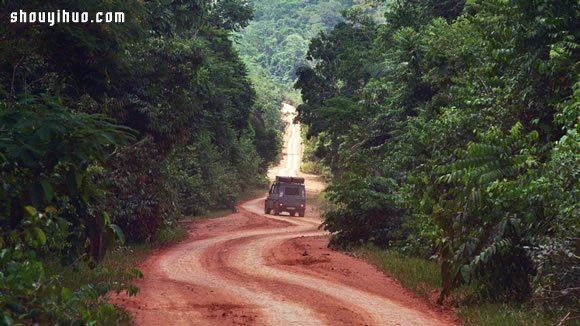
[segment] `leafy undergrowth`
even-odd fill
[[[307,192],[306,199],[306,203],[308,207],[313,207],[322,208],[327,204],[324,196],[324,192],[317,193]]]
[[[311,157],[305,157],[302,163],[300,168],[301,172],[309,174],[319,175],[324,181],[328,181],[332,179],[332,173],[329,168],[322,163],[323,162],[317,161]],[[304,146],[309,146],[308,144]],[[304,151],[307,152],[307,150]]]
[[[126,282],[129,276],[137,277],[141,276],[141,272],[135,268],[148,257],[154,249],[178,243],[187,237],[187,230],[181,224],[177,224],[170,228],[166,227],[160,230],[155,240],[147,243],[135,243],[125,246],[119,247],[109,252],[96,269],[90,269],[86,264],[81,263],[70,266],[64,267],[56,260],[50,260],[46,261],[46,275],[51,276],[58,277],[61,286],[76,291],[89,284],[109,283],[107,284]],[[97,325],[132,325],[133,321],[130,312],[118,306],[116,313],[108,314],[99,319]],[[217,212],[197,217],[198,219],[223,215],[224,214],[217,215]]]
[[[230,207],[225,209],[218,209],[209,211],[203,214],[197,215],[186,216],[179,221],[182,223],[177,223],[177,229],[170,232],[166,235],[170,235],[171,232],[181,232],[180,229],[186,231],[182,228],[189,222],[214,218],[225,216],[236,211]],[[246,191],[238,195],[237,201],[238,203],[257,198],[261,197],[269,190],[266,184],[263,186],[257,187]],[[177,240],[171,243],[178,242],[187,236],[187,234],[185,231],[182,238]],[[164,231],[162,230],[158,236],[158,239]]]
[[[150,254],[154,244],[136,244],[128,246],[120,247],[109,252],[97,268],[91,269],[84,263],[78,263],[71,266],[63,267],[57,260],[49,260],[45,262],[45,270],[48,277],[57,277],[61,286],[74,292],[88,285],[124,283],[131,279],[142,276],[141,272],[134,268]],[[132,318],[129,312],[122,309],[117,309],[115,313],[105,314],[96,318],[99,325],[109,325],[113,324],[122,325],[132,325]],[[134,288],[136,292],[138,288]]]
[[[513,303],[495,303],[479,300],[461,301],[461,299],[469,296],[472,291],[469,287],[462,287],[454,292],[451,297],[451,302],[457,305],[456,312],[464,325],[498,326],[537,325],[557,325],[564,317],[542,313],[541,309],[535,309],[528,305],[521,305]],[[386,273],[401,282],[403,286],[425,299],[433,301],[434,294],[441,290],[439,264],[435,261],[426,260],[421,258],[411,257],[389,250],[385,250],[370,246],[356,248],[356,254]],[[578,321],[567,320],[561,325],[578,325]]]
[[[134,268],[144,261],[155,249],[172,245],[184,240],[188,235],[187,228],[190,222],[225,216],[233,212],[232,208],[212,211],[205,214],[183,218],[177,223],[163,227],[158,233],[153,241],[142,243],[134,243],[119,247],[109,252],[97,268],[92,269],[82,262],[70,266],[64,267],[55,259],[45,261],[45,271],[48,277],[58,277],[59,285],[74,292],[89,284],[105,283],[109,284],[126,282],[130,278],[138,277],[142,274]],[[129,325],[133,324],[131,313],[117,306],[117,313],[105,314],[98,321],[98,325]],[[243,201],[261,196],[267,188],[255,188],[240,196],[239,201]]]
[[[322,165],[317,163],[318,162],[310,161],[306,161],[301,164],[300,170],[305,173],[314,174],[320,174],[322,173],[321,169]]]
[[[269,181],[267,181],[264,185],[264,186],[254,188],[249,190],[242,193],[238,196],[238,202],[242,202],[253,199],[258,198],[264,195],[269,189]]]
[[[324,212],[329,210],[333,207],[331,201],[330,203],[326,197],[326,191],[316,192],[307,192],[306,201],[306,205],[308,210],[313,209],[315,216],[321,216]]]
[[[187,231],[185,227],[180,224],[176,224],[175,226],[161,229],[157,235],[155,241],[151,244],[153,247],[157,247],[168,246],[179,242],[187,238]]]
[[[220,209],[209,211],[203,214],[184,217],[184,218],[180,221],[184,223],[179,223],[179,228],[183,229],[183,225],[188,223],[188,222],[220,217],[225,216],[236,211],[230,207],[225,209]],[[239,195],[237,199],[238,203],[257,198],[262,197],[268,190],[267,185],[262,187],[258,187],[249,190]],[[186,232],[184,235],[186,236]],[[178,242],[179,240],[175,241]]]

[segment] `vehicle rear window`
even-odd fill
[[[284,191],[285,196],[286,195],[293,196],[298,196],[300,192],[300,188],[298,187],[286,187]]]

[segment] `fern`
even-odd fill
[[[525,168],[534,165],[535,161],[526,148],[532,147],[534,140],[538,138],[537,132],[531,132],[523,138],[521,134],[521,124],[517,123],[510,131],[508,135],[504,135],[499,129],[493,128],[481,138],[486,142],[469,144],[467,150],[464,152],[465,158],[454,162],[450,167],[451,172],[439,178],[440,182],[462,182],[467,185],[476,185],[483,186],[504,178],[509,179],[514,177]]]
[[[476,276],[478,272],[482,272],[482,269],[497,255],[508,251],[513,245],[510,239],[503,239],[493,243],[484,250],[474,257],[469,264],[462,266],[461,271],[461,275],[465,282],[470,282]]]
[[[520,244],[523,236],[519,221],[512,212],[512,205],[524,205],[519,194],[519,188],[530,168],[536,166],[535,151],[536,132],[524,134],[522,125],[517,123],[506,134],[498,128],[492,128],[480,137],[480,142],[470,143],[464,151],[458,152],[462,158],[448,165],[439,167],[438,171],[447,171],[438,180],[442,183],[454,186],[453,199],[445,199],[456,204],[449,206],[458,208],[462,211],[454,218],[453,229],[449,234],[455,243],[454,248],[455,253],[450,260],[451,265],[449,271],[455,272],[453,285],[457,286],[463,282],[470,282],[477,278],[500,278],[504,283],[525,274],[526,268],[513,267],[507,268],[506,275],[497,275],[500,266],[510,257],[518,257],[526,267],[527,258],[521,256],[522,248]],[[493,296],[502,291],[488,284]],[[448,210],[446,215],[457,214],[452,210]],[[522,291],[526,292],[526,286],[521,286]]]

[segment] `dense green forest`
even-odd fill
[[[269,1],[253,0],[252,4],[254,9],[254,20],[243,31],[239,47],[240,53],[251,65],[265,69],[267,74],[285,85],[292,84],[296,78],[295,69],[306,64],[306,56],[309,40],[321,31],[328,30],[342,20],[341,11],[348,9],[353,5],[352,0],[308,1],[291,0],[281,1]]]
[[[33,11],[125,12],[125,24],[0,24],[0,313],[0,325],[27,324],[111,323],[117,316],[116,308],[106,301],[106,294],[119,290],[136,295],[138,288],[103,276],[78,288],[65,288],[62,278],[48,271],[55,262],[73,269],[96,268],[108,251],[123,243],[153,242],[161,231],[174,228],[178,218],[233,206],[240,193],[264,184],[267,167],[279,158],[283,125],[279,112],[280,101],[300,102],[298,119],[306,126],[309,147],[308,157],[330,181],[327,196],[330,203],[323,225],[332,235],[331,245],[345,249],[370,244],[411,257],[438,261],[442,271],[440,303],[464,286],[474,290],[464,300],[527,302],[561,315],[579,305],[580,263],[579,206],[580,160],[579,3],[575,0],[228,0],[78,1],[0,0],[0,18],[18,10]],[[135,269],[122,277],[126,281],[141,274]]]
[[[160,229],[171,226],[179,217],[233,206],[239,193],[264,183],[267,167],[278,157],[280,118],[274,112],[263,116],[245,66],[233,46],[232,34],[246,26],[252,17],[252,8],[241,0],[205,1],[107,1],[29,0],[31,1],[0,1],[0,16],[5,18],[15,11],[53,11],[64,8],[72,12],[124,12],[127,18],[123,24],[1,24],[0,29],[0,310],[0,324],[93,322],[115,314],[114,308],[101,298],[110,290],[136,292],[135,287],[110,283],[88,284],[79,289],[62,288],[59,279],[45,273],[46,259],[59,260],[64,264],[97,264],[117,240],[153,241]]]
[[[322,31],[327,31],[343,20],[342,11],[353,8],[359,8],[370,15],[379,15],[377,9],[381,4],[367,1],[355,0],[328,0],[324,1],[314,0],[309,1],[295,0],[254,0],[250,2],[254,10],[254,17],[248,26],[236,35],[236,47],[239,51],[250,72],[250,77],[258,94],[257,101],[266,116],[278,109],[278,103],[285,101],[299,104],[301,100],[299,93],[292,87],[297,77],[296,71],[299,67],[311,64],[306,57],[310,40]]]
[[[402,0],[389,3],[383,22],[372,19],[359,10],[350,10],[340,24],[311,40],[306,58],[313,64],[298,69],[296,87],[301,90],[304,103],[299,106],[299,120],[309,128],[307,136],[314,145],[311,157],[330,172],[331,182],[327,195],[334,207],[325,214],[324,227],[333,233],[333,246],[349,247],[370,243],[408,255],[434,259],[440,261],[443,289],[438,300],[442,302],[457,288],[468,285],[475,289],[472,297],[504,301],[530,301],[561,313],[571,311],[566,306],[578,307],[580,276],[580,214],[578,204],[580,196],[580,84],[578,79],[580,54],[578,42],[580,8],[576,0],[473,0],[422,1]]]

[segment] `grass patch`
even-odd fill
[[[261,186],[245,191],[238,196],[238,202],[242,202],[248,200],[258,198],[262,196],[269,191],[269,180],[268,183],[267,183],[262,186]]]
[[[320,192],[310,191],[309,192],[307,188],[306,195],[306,200],[307,204],[314,206],[320,207],[326,204],[326,199],[324,195],[324,191]]]
[[[332,179],[332,173],[329,167],[327,167],[321,162],[304,159],[300,167],[300,171],[304,173],[309,174],[319,175],[323,180],[328,181]]]
[[[440,282],[441,276],[439,266],[437,262],[413,257],[408,257],[396,252],[387,250],[382,250],[375,247],[370,246],[357,249],[357,254],[366,260],[375,265],[388,274],[399,280],[405,288],[409,289],[421,296],[428,299],[430,292],[440,288]]]
[[[305,173],[312,174],[318,174],[319,172],[319,168],[315,162],[309,161],[305,161],[304,163],[303,161],[300,167],[300,170]]]
[[[179,242],[187,238],[188,233],[186,229],[178,223],[170,227],[162,228],[158,233],[153,243],[153,247],[168,246]]]
[[[208,212],[203,214],[184,217],[181,221],[190,221],[203,220],[213,218],[222,217],[230,214],[236,211],[231,208],[212,210]],[[268,185],[256,187],[244,192],[238,196],[237,202],[243,202],[251,199],[258,198],[262,196],[269,191]]]
[[[552,316],[545,315],[538,311],[524,305],[519,306],[514,304],[492,303],[482,303],[475,306],[476,305],[461,306],[457,309],[457,313],[465,325],[504,326],[504,325],[523,326],[548,325],[558,325],[559,319]],[[577,325],[579,324],[566,323],[563,325]]]
[[[192,221],[203,220],[207,219],[220,217],[225,216],[234,212],[234,210],[229,208],[227,209],[222,209],[218,210],[210,211],[204,214],[184,217],[181,221]]]
[[[146,258],[151,252],[153,248],[153,244],[137,244],[133,245],[120,247],[108,252],[102,262],[94,269],[90,269],[85,263],[81,262],[68,266],[61,266],[60,262],[56,260],[47,260],[45,263],[45,271],[48,276],[59,276],[61,285],[70,289],[75,290],[86,284],[104,282],[120,282],[124,280],[125,274],[134,268]]]
[[[312,208],[316,211],[321,215],[328,211],[332,209],[332,203],[330,203],[326,197],[326,191],[316,192],[311,192],[307,191],[306,202],[306,206]]]
[[[414,257],[410,257],[390,250],[385,250],[372,246],[367,246],[356,249],[356,253],[371,264],[375,265],[387,274],[399,280],[404,287],[425,298],[430,300],[430,293],[441,290],[440,279],[440,268],[437,262]],[[464,325],[497,326],[524,326],[547,325],[557,325],[564,316],[555,316],[547,314],[540,310],[525,304],[521,305],[510,303],[476,302],[472,303],[460,303],[456,311],[458,316]],[[460,302],[458,298],[466,297],[473,289],[464,286],[453,293],[454,301]],[[579,325],[580,321],[570,321],[563,325]]]

